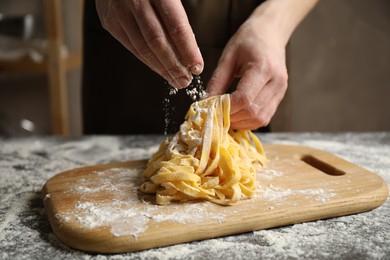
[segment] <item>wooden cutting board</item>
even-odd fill
[[[59,174],[48,180],[43,189],[44,202],[54,234],[64,243],[73,248],[91,252],[108,253],[127,252],[234,234],[309,221],[363,212],[376,208],[386,201],[388,194],[388,185],[381,177],[329,153],[304,146],[266,145],[265,149],[270,162],[257,175],[258,191],[255,198],[238,202],[231,206],[221,206],[206,202],[173,203],[165,206],[159,206],[154,203],[154,196],[142,194],[138,188],[142,181],[142,172],[147,161],[133,161],[86,167],[75,169]]]

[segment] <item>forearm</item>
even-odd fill
[[[252,20],[259,26],[267,30],[272,34],[278,38],[281,43],[285,46],[294,30],[304,18],[316,4],[319,0],[267,0],[256,9],[253,13],[250,18]]]

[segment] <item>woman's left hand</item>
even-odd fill
[[[208,85],[207,90],[209,96],[226,93],[234,78],[241,78],[236,89],[231,95],[231,128],[250,130],[268,125],[284,95],[287,89],[288,77],[285,58],[285,47],[292,33],[296,27],[319,0],[296,0],[292,1],[278,0],[268,0],[258,7],[230,40],[224,50],[217,67]]]
[[[231,127],[234,129],[254,129],[268,125],[286,91],[288,78],[285,60],[285,47],[274,35],[265,28],[260,28],[255,21],[249,19],[240,28],[227,44],[221,57],[218,65],[208,85],[207,90],[208,95],[211,96],[225,93],[235,77],[240,79],[235,91],[231,94]]]

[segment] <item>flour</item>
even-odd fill
[[[178,89],[174,87],[170,86],[169,87],[169,93],[170,97],[172,95],[174,95],[178,93]]]
[[[160,136],[110,137],[95,136],[78,138],[39,137],[27,138],[13,138],[0,139],[0,259],[80,259],[89,260],[124,259],[129,260],[148,259],[388,259],[390,254],[390,200],[378,209],[360,214],[305,223],[206,240],[124,254],[111,255],[91,254],[72,249],[59,241],[50,227],[47,216],[41,201],[40,192],[45,181],[57,173],[77,167],[101,163],[149,158],[164,137]],[[307,145],[334,153],[379,174],[389,183],[390,179],[390,135],[386,133],[317,134],[305,133],[296,134],[286,133],[269,133],[261,136],[262,141],[268,143],[283,143]],[[107,177],[113,173],[100,172],[100,176]],[[242,214],[239,210],[229,207],[236,214]],[[80,196],[92,196],[90,192]],[[274,175],[273,179],[283,177]],[[272,189],[268,185],[263,188]],[[225,222],[226,216],[221,217]],[[86,186],[86,182],[79,184]]]
[[[257,196],[271,201],[279,202],[287,197],[296,196],[302,196],[305,198],[311,198],[322,203],[324,203],[331,198],[336,196],[336,193],[331,191],[318,188],[319,189],[288,189],[277,187],[273,185],[269,185],[268,187],[261,189]]]
[[[163,207],[154,204],[145,200],[139,203],[138,192],[138,188],[143,179],[139,177],[143,169],[112,168],[104,171],[96,171],[92,173],[100,177],[98,178],[80,179],[75,187],[67,192],[70,195],[75,195],[80,198],[72,210],[57,214],[56,217],[60,222],[67,221],[75,221],[81,224],[82,227],[89,229],[103,227],[110,227],[111,234],[114,236],[132,236],[136,238],[148,228],[148,221],[159,222],[172,222],[184,224],[191,223],[200,223],[208,220],[223,223],[225,215],[221,214],[211,214],[209,209],[214,206],[211,202],[200,203],[190,202],[182,207],[182,205],[171,204]],[[93,203],[87,200],[102,192],[113,194],[112,198]]]
[[[193,80],[190,85],[186,88],[186,94],[194,101],[196,101],[204,97],[206,94],[203,84],[203,83],[199,75],[195,75],[193,78]]]
[[[164,96],[162,103],[163,103],[164,121],[164,135],[166,135],[170,132],[174,130],[173,128],[175,123],[172,118],[173,114],[174,114],[176,109],[172,101],[171,97],[177,94],[179,90],[176,88],[166,83],[166,93]],[[185,88],[185,92],[187,96],[191,98],[192,101],[196,101],[206,96],[206,93],[204,88],[203,83],[199,75],[193,75],[193,79],[190,85]]]
[[[135,239],[137,239],[139,234],[145,231],[147,228],[148,219],[143,217],[136,216],[132,216],[130,217],[124,217],[126,218],[116,220],[115,222],[111,224],[111,234],[115,237],[132,235]]]
[[[158,206],[147,200],[140,200],[138,187],[142,181],[140,174],[144,168],[133,169],[123,168],[113,168],[109,169],[91,172],[99,178],[81,178],[74,187],[67,192],[70,195],[77,195],[79,199],[72,210],[60,213],[56,215],[57,219],[61,222],[66,221],[75,221],[81,224],[83,228],[90,229],[109,226],[112,236],[132,236],[136,239],[141,234],[147,230],[150,221],[156,223],[171,222],[184,224],[193,223],[201,223],[205,221],[213,221],[222,225],[226,217],[224,213],[211,213],[216,205],[210,202],[188,202],[184,204],[171,204],[163,206]],[[322,189],[285,189],[271,185],[267,187],[261,187],[261,180],[257,180],[257,185],[259,186],[255,198],[270,201],[274,201],[275,205],[292,196],[302,196],[316,200],[323,203],[336,194]],[[282,172],[271,169],[265,169],[265,171],[257,174],[264,176],[268,174],[275,177],[283,176]],[[107,193],[111,194],[110,198],[101,199],[100,201],[92,203],[90,200]],[[270,210],[274,209],[274,206],[269,206]],[[51,199],[49,194],[46,199]]]
[[[266,179],[271,180],[280,177],[284,175],[283,172],[272,169],[265,167],[261,170],[261,172],[256,175],[262,179]]]
[[[224,215],[217,215],[209,214],[208,209],[211,204],[189,204],[184,207],[179,207],[175,205],[163,206],[170,208],[169,213],[161,214],[162,210],[161,206],[154,205],[146,202],[140,207],[134,203],[115,200],[110,203],[92,203],[88,202],[78,203],[73,211],[62,213],[57,216],[60,219],[67,217],[68,221],[70,216],[74,216],[75,218],[83,227],[88,229],[100,227],[111,227],[111,234],[114,236],[134,236],[136,239],[139,234],[144,232],[148,227],[148,223],[151,219],[155,222],[173,222],[185,224],[188,223],[200,223],[207,220],[214,220],[220,223],[224,221]]]
[[[266,165],[261,171],[257,173],[257,189],[256,198],[259,198],[278,203],[290,197],[300,196],[306,199],[312,199],[322,203],[326,202],[337,195],[333,189],[318,188],[302,189],[295,189],[285,188],[279,187],[272,183],[277,183],[276,179],[281,178],[286,174],[282,172],[284,171],[274,169]],[[286,160],[286,164],[293,166],[295,164],[293,160]],[[268,180],[268,182],[273,182],[269,184],[264,186],[263,183],[264,180]],[[280,157],[272,160],[275,161],[281,160]],[[273,210],[273,207],[269,208]]]
[[[203,202],[201,203],[192,203],[184,205],[184,210],[181,210],[181,206],[179,207],[175,206],[176,210],[174,210],[180,214],[167,215],[165,214],[159,214],[158,211],[161,206],[158,206],[157,210],[154,214],[149,217],[156,222],[171,221],[184,224],[189,223],[199,223],[205,220],[215,220],[219,223],[222,223],[224,221],[225,215],[221,214],[209,213],[209,209],[213,206],[210,202]],[[181,213],[186,212],[183,214]]]

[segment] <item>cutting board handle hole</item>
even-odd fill
[[[301,157],[301,160],[311,166],[329,175],[336,176],[340,176],[345,174],[345,172],[311,155],[305,155]]]

